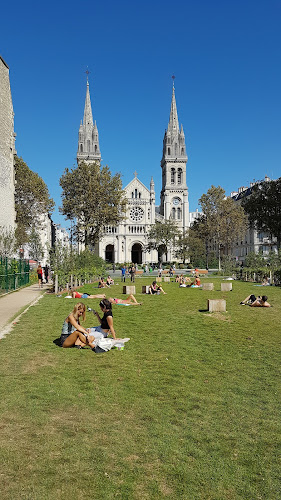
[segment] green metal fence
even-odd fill
[[[10,290],[15,290],[29,283],[29,264],[28,260],[3,258],[1,256],[0,261],[0,293],[8,292]]]

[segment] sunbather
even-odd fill
[[[95,299],[97,298],[102,299],[106,297],[105,294],[101,294],[91,295],[85,292],[86,293],[80,293],[75,290],[73,290],[71,294],[72,296],[72,298],[78,298],[87,299],[85,298]]]
[[[80,325],[80,318],[85,321],[86,306],[80,302],[75,305],[73,310],[65,320],[62,328],[61,339],[60,337],[62,347],[66,348],[74,346],[78,338],[82,347],[88,344],[88,338],[89,330],[87,330]]]
[[[152,294],[156,294],[162,292],[163,294],[167,294],[166,293],[161,286],[156,283],[156,281],[153,281],[151,285],[149,287],[149,293]]]
[[[267,301],[268,297],[265,295],[261,296],[263,297],[258,296],[257,299],[254,294],[250,295],[239,304],[244,305],[248,305],[251,307],[271,307],[271,306]]]
[[[117,304],[123,305],[121,304],[128,305],[142,305],[142,303],[138,303],[136,299],[133,294],[131,294],[125,299],[111,298],[111,297],[108,299],[111,304]]]

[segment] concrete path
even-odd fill
[[[49,285],[43,285],[43,288],[39,288],[38,284],[33,284],[33,285],[23,288],[14,292],[9,293],[3,296],[0,296],[0,338],[3,338],[6,334],[10,332],[12,325],[11,320],[24,308],[23,314],[28,307],[29,307],[39,300],[44,294]]]

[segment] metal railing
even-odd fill
[[[28,260],[18,259],[12,259],[5,257],[0,257],[0,295],[11,290],[15,290],[29,283],[29,264]]]

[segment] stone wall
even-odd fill
[[[15,145],[14,122],[14,117],[9,76],[9,68],[0,55],[0,226],[7,228],[15,228],[15,217],[14,194],[15,185],[14,176],[14,163]]]

